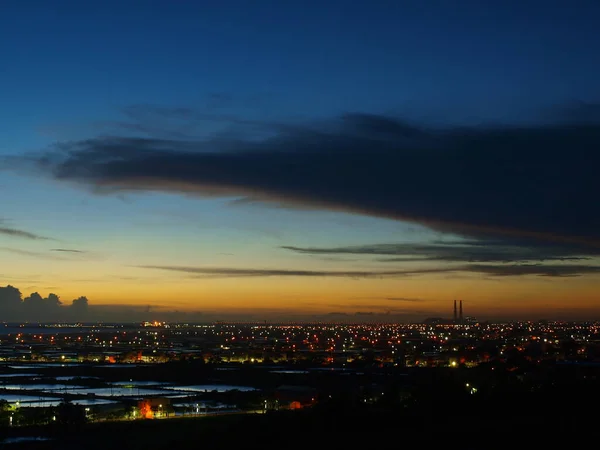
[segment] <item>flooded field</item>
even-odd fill
[[[218,385],[210,385],[200,385],[178,386],[165,386],[165,389],[171,389],[180,391],[199,392],[225,392],[232,391],[236,390],[245,392],[257,390],[255,388],[244,386]]]

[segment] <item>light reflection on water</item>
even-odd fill
[[[38,377],[42,375],[38,373],[7,373],[5,374],[0,374],[0,378],[11,378],[30,377]]]
[[[0,444],[15,444],[28,442],[43,441],[47,441],[51,440],[50,438],[38,436],[24,436],[22,437],[17,437],[5,438],[4,440],[0,440]]]
[[[198,392],[210,392],[214,391],[221,392],[226,392],[235,390],[244,391],[253,391],[257,389],[245,386],[221,385],[208,384],[206,385],[199,385],[177,386],[165,386],[165,389],[172,389],[181,391]]]
[[[23,395],[15,394],[11,394],[0,392],[0,400],[4,400],[10,403],[21,402],[38,401],[46,397],[41,396]]]
[[[307,374],[310,372],[307,370],[272,370],[271,373],[282,374]]]
[[[168,382],[158,381],[146,380],[143,380],[139,381],[119,381],[112,383],[112,385],[117,386],[135,386],[133,387],[142,386],[165,386],[173,384],[174,383]]]
[[[9,365],[8,368],[16,370],[35,369],[45,368],[52,367],[70,367],[75,366],[79,363],[30,363],[32,364]]]
[[[180,386],[166,385],[158,382],[148,381],[147,387],[127,386],[118,384],[106,387],[89,387],[55,384],[40,384],[20,385],[16,384],[0,385],[0,400],[5,400],[9,403],[21,402],[21,407],[44,406],[54,406],[59,403],[65,394],[87,397],[79,399],[72,399],[73,403],[78,403],[82,405],[109,403],[121,398],[136,399],[155,396],[169,397],[174,399],[189,397],[211,392],[228,392],[233,390],[246,391],[253,391],[257,389],[246,386],[225,385],[213,384]],[[14,391],[25,391],[21,394]],[[34,391],[40,392],[38,396]]]
[[[143,396],[167,394],[171,393],[162,389],[154,389],[131,387],[104,387],[102,388],[81,388],[61,390],[59,391],[62,393],[87,395],[92,394],[99,396],[120,397]]]
[[[92,380],[90,379],[100,380],[100,378],[99,377],[89,376],[58,376],[54,377],[49,377],[57,381],[65,381],[84,380]]]
[[[81,386],[73,385],[51,384],[4,384],[0,386],[1,389],[9,390],[42,391],[58,391],[65,392],[67,391],[81,388]]]
[[[22,402],[19,407],[51,407],[58,406],[63,401],[60,399],[55,399],[45,398],[42,400],[27,402]],[[83,406],[94,406],[98,405],[115,404],[119,402],[105,399],[76,399],[71,401],[72,404]]]

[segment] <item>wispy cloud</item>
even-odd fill
[[[392,301],[414,303],[423,302],[426,300],[419,298],[415,298],[397,297],[386,297],[385,300]]]
[[[396,243],[339,247],[308,247],[282,246],[283,249],[310,255],[353,255],[370,258],[375,261],[396,264],[424,262],[447,264],[449,272],[467,272],[493,276],[511,276],[536,275],[553,277],[572,276],[598,273],[600,266],[594,263],[600,253],[599,249],[584,246],[509,240],[503,241],[484,239],[482,240],[448,241],[438,241],[430,243]],[[390,256],[386,258],[376,258],[379,256]],[[459,266],[451,266],[461,263]]]
[[[46,252],[31,251],[8,247],[0,247],[0,251],[2,251],[20,255],[25,256],[31,257],[39,259],[45,259],[59,261],[67,260],[60,256],[50,254]]]
[[[102,192],[137,190],[182,192],[206,196],[240,197],[279,204],[353,212],[420,223],[434,229],[479,238],[483,236],[510,236],[552,242],[570,242],[583,246],[600,248],[600,210],[597,206],[597,168],[600,164],[600,125],[586,117],[543,126],[429,129],[381,115],[353,114],[311,126],[260,124],[267,131],[260,137],[232,133],[229,137],[159,138],[133,138],[126,134],[110,137],[102,136],[74,142],[63,142],[36,160],[42,168],[58,180],[80,183]],[[184,109],[143,106],[128,112],[134,126],[143,114],[156,120],[144,119],[142,125],[151,124],[158,132],[166,117],[206,120],[198,113]],[[238,119],[224,116],[233,128],[242,125]]]
[[[502,277],[534,275],[548,277],[565,277],[587,275],[600,273],[600,266],[586,265],[553,265],[531,264],[499,265],[477,265],[468,266],[463,268],[464,271]]]
[[[171,266],[140,265],[135,267],[146,269],[153,269],[186,273],[200,276],[217,277],[286,277],[337,277],[361,279],[362,278],[377,278],[394,277],[432,273],[448,272],[446,268],[436,269],[400,270],[380,271],[338,271],[316,270],[274,269],[223,268],[201,267]]]
[[[74,249],[56,248],[53,249],[50,249],[50,251],[55,252],[78,253],[86,253],[86,251]]]
[[[46,237],[30,232],[18,229],[7,227],[0,227],[0,234],[1,234],[13,237],[26,239],[33,240],[53,240],[52,238]]]
[[[179,272],[202,277],[332,277],[338,277],[358,279],[373,278],[390,278],[414,276],[429,274],[457,273],[459,272],[481,274],[500,277],[517,276],[529,276],[562,277],[587,275],[600,273],[600,266],[586,265],[552,265],[530,264],[492,265],[473,264],[451,267],[426,268],[407,270],[340,271],[281,269],[260,269],[199,267],[160,265],[144,265],[134,266],[139,268]],[[417,299],[395,299],[399,301],[420,301]]]
[[[600,255],[600,249],[581,247],[583,246],[532,243],[527,241],[519,242],[488,240],[446,241],[438,241],[430,243],[392,243],[339,247],[310,247],[282,246],[281,248],[299,253],[317,255],[351,255],[374,256],[390,256],[386,258],[377,258],[381,262],[409,262],[428,261],[451,262],[504,262],[565,261],[574,261],[589,260],[592,256]]]

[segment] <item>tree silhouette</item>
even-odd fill
[[[65,428],[76,428],[82,425],[86,422],[86,415],[84,407],[76,405],[65,399],[58,405],[56,413],[56,419],[59,425]]]

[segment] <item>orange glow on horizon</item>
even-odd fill
[[[472,274],[428,274],[412,277],[355,279],[343,277],[251,277],[199,278],[157,271],[155,277],[139,279],[125,272],[119,277],[106,277],[102,280],[81,278],[61,279],[50,274],[44,279],[35,279],[9,283],[20,288],[24,297],[37,290],[43,297],[52,292],[58,294],[65,305],[69,305],[72,299],[85,295],[92,307],[120,307],[144,308],[149,305],[156,311],[209,312],[228,314],[246,314],[254,312],[258,314],[328,314],[336,312],[351,314],[362,312],[384,314],[388,311],[394,314],[423,318],[429,316],[445,316],[451,314],[448,306],[455,298],[465,301],[465,314],[478,317],[493,316],[522,315],[542,317],[549,313],[559,314],[563,310],[571,314],[592,312],[596,309],[598,276],[569,277],[567,284],[563,279],[546,277],[483,277]]]

